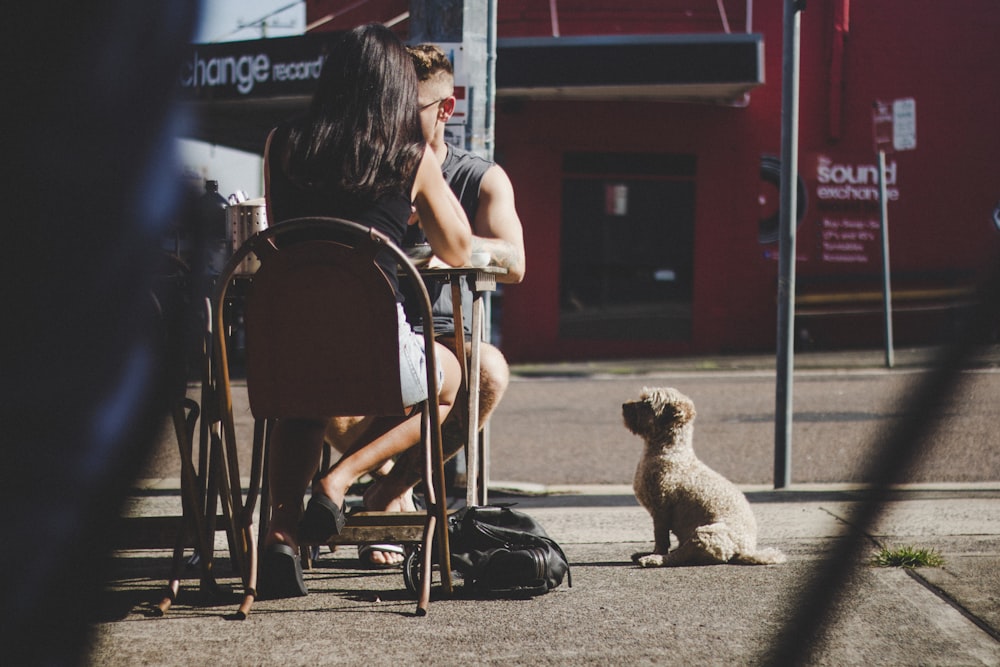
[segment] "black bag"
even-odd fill
[[[488,596],[531,596],[543,594],[559,586],[566,575],[568,586],[572,585],[568,562],[560,546],[548,536],[540,524],[523,512],[504,506],[464,507],[449,518],[449,534],[452,569],[462,577],[465,588],[474,594]]]

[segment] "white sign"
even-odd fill
[[[469,108],[469,81],[470,77],[463,52],[463,45],[460,41],[455,43],[438,43],[439,47],[444,51],[452,62],[455,86],[454,90],[456,99],[455,110],[445,127],[445,139],[447,143],[465,149]]]
[[[892,144],[893,118],[889,105],[880,101],[876,101],[873,105],[872,117],[874,145],[876,150],[886,149]]]
[[[893,100],[892,110],[893,120],[893,148],[898,151],[911,150],[916,147],[916,118],[915,101],[912,97]]]

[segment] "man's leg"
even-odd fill
[[[480,348],[480,382],[479,423],[481,428],[485,425],[505,393],[509,384],[510,375],[509,368],[505,358],[497,347],[482,341]],[[467,344],[467,352],[471,345]]]
[[[509,368],[505,358],[498,348],[483,341],[480,348],[480,383],[479,424],[481,430],[502,398],[509,384]],[[456,400],[456,404],[442,424],[442,443],[445,459],[450,460],[463,449],[467,441],[468,419],[468,395],[463,391]],[[420,481],[422,465],[420,452],[411,450],[400,456],[392,470],[393,486],[414,485]],[[449,349],[454,350],[454,339],[442,337],[438,340]],[[471,347],[471,343],[466,343],[467,355]]]
[[[509,383],[509,368],[503,354],[494,346],[482,341],[480,348],[479,428],[482,430],[505,392]],[[446,471],[447,485],[450,495],[465,487],[467,474],[464,458],[456,455],[463,452],[468,436],[468,395],[463,392],[459,409],[454,411],[443,425],[442,436],[445,455],[449,462]],[[466,342],[466,355],[471,356],[471,342]],[[442,340],[450,347],[454,347],[453,339]]]

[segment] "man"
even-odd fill
[[[473,252],[488,252],[491,257],[491,265],[507,268],[507,274],[497,276],[498,281],[509,284],[521,282],[524,276],[525,262],[522,226],[516,210],[513,189],[509,178],[500,166],[445,142],[445,125],[455,112],[454,79],[452,64],[442,49],[432,43],[408,47],[418,75],[418,90],[422,129],[425,139],[441,162],[444,176],[460,201],[472,225],[473,237]],[[484,424],[503,396],[509,382],[509,370],[505,359],[499,349],[484,341],[481,346],[480,372],[481,378],[480,423]],[[433,306],[436,332],[440,340],[450,346],[454,345],[453,309],[450,290],[438,287]],[[464,445],[464,438],[456,433],[456,415],[447,423],[446,456],[456,452]],[[471,314],[472,295],[463,281],[463,313]],[[463,323],[466,337],[471,334],[471,323],[467,320]],[[471,342],[466,341],[466,351],[470,351]]]
[[[452,64],[442,49],[431,43],[408,48],[418,74],[418,92],[421,124],[425,140],[441,162],[444,176],[461,203],[472,225],[473,239],[472,252],[488,252],[491,257],[491,264],[506,268],[508,273],[497,277],[499,282],[511,284],[522,282],[525,269],[525,258],[522,226],[516,211],[513,189],[509,178],[501,167],[464,150],[449,145],[445,140],[446,124],[455,112],[454,77]],[[485,341],[480,346],[480,387],[479,424],[485,424],[504,394],[509,382],[509,368],[501,351]],[[455,337],[451,290],[431,285],[435,331],[442,343],[453,349]],[[465,446],[467,437],[466,408],[460,404],[451,412],[442,429],[446,459],[454,456]],[[334,420],[327,437],[342,452],[369,427],[371,422],[340,419]],[[395,545],[369,545],[358,550],[364,564],[376,567],[391,567],[403,561],[403,550]],[[373,474],[377,478],[388,474],[405,476],[414,484],[419,478],[419,452],[412,450],[403,455],[396,466],[388,463]],[[471,316],[472,294],[462,280],[463,313]],[[413,224],[407,244],[424,242],[419,225]],[[467,355],[471,349],[471,321],[463,318]]]

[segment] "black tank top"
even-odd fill
[[[469,220],[473,225],[478,208],[481,184],[486,172],[495,164],[466,150],[449,145],[447,155],[442,165],[443,176],[458,199]],[[440,335],[454,335],[454,328],[452,294],[450,289],[444,289],[440,281],[429,281],[428,288],[431,297],[435,331]],[[463,276],[460,280],[461,288],[464,332],[467,336],[471,335],[471,319],[473,295]],[[419,227],[415,225],[408,230],[404,244],[408,246],[427,242]],[[415,325],[414,329],[420,331],[420,327]]]
[[[274,224],[294,218],[316,216],[343,218],[366,226],[373,227],[387,236],[398,246],[402,246],[411,209],[409,192],[392,192],[374,201],[365,201],[351,195],[331,189],[307,189],[292,182],[281,167],[276,156],[281,154],[287,134],[287,127],[279,127],[271,143],[269,165],[269,188],[270,210]],[[377,256],[377,261],[392,283],[399,302],[404,301],[398,287],[396,261],[390,252],[384,251]]]

